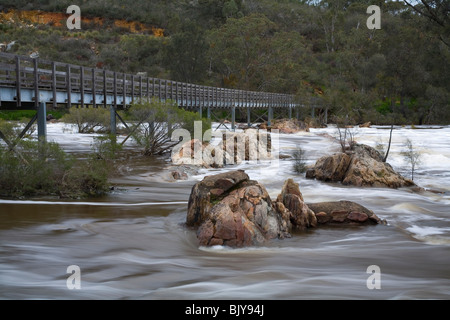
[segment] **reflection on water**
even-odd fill
[[[127,174],[116,178],[114,182],[120,187],[109,196],[93,201],[84,202],[41,199],[38,203],[30,201],[0,201],[0,298],[7,299],[281,299],[400,299],[419,298],[448,299],[450,295],[450,227],[449,213],[450,195],[449,172],[442,161],[435,163],[428,158],[418,171],[418,184],[447,192],[438,194],[429,192],[418,194],[407,190],[365,189],[318,182],[296,177],[307,202],[351,200],[367,206],[389,222],[389,226],[357,227],[328,227],[295,234],[289,239],[272,241],[261,247],[238,249],[219,247],[208,248],[198,247],[194,231],[184,226],[188,196],[195,182],[211,172],[203,171],[188,181],[174,182],[166,178],[164,169],[168,164],[162,159],[136,159],[128,164]],[[390,163],[398,170],[406,169],[400,158],[402,136],[408,135],[419,143],[420,138],[429,143],[422,146],[424,153],[450,159],[450,146],[440,141],[450,135],[450,128],[420,130],[398,129]],[[320,156],[338,150],[323,133],[332,134],[332,129],[316,129],[311,133],[280,137],[281,153],[289,154],[298,144],[308,151],[308,160],[312,163]],[[280,166],[269,171],[266,164],[242,166],[252,178],[265,184],[271,196],[275,198],[286,178],[292,177],[290,160],[282,160]],[[67,268],[77,264],[81,270],[81,290],[70,291],[66,288]],[[381,269],[381,290],[368,290],[366,267],[377,264]],[[383,133],[383,129],[361,129],[360,141],[373,145]],[[77,152],[86,152],[90,144],[87,136],[76,136],[73,146],[66,141],[65,148]],[[49,126],[50,137],[60,141],[69,133],[61,134],[60,125]],[[440,172],[435,176],[430,176],[430,172]]]

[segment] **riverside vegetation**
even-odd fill
[[[46,143],[30,141],[22,141],[16,147],[14,153],[3,146],[0,146],[0,196],[18,198],[38,196],[56,196],[64,198],[74,198],[100,195],[109,191],[108,170],[104,160],[92,157],[84,161],[79,161],[68,155],[56,143]]]
[[[180,109],[172,101],[162,102],[154,100],[149,102],[138,102],[122,113],[124,117],[130,124],[128,135],[121,144],[117,143],[117,138],[106,133],[109,129],[109,110],[98,108],[72,108],[63,116],[61,121],[75,125],[79,133],[102,133],[95,138],[92,153],[85,159],[78,159],[66,153],[55,143],[34,141],[32,135],[36,128],[29,131],[28,135],[13,148],[5,144],[0,144],[0,196],[17,198],[39,196],[55,196],[65,198],[91,197],[106,194],[110,189],[109,178],[115,171],[117,163],[126,156],[121,153],[123,144],[132,136],[133,142],[143,156],[155,156],[167,154],[178,141],[171,141],[171,131],[179,128],[183,128],[193,133],[195,121],[202,121],[202,127],[205,132],[211,126],[210,121],[200,118],[198,114]],[[14,141],[24,125],[19,122],[4,121],[0,119],[0,130],[9,141]]]
[[[408,1],[377,1],[382,11],[382,30],[369,30],[365,27],[367,6],[373,1],[360,0],[342,1],[247,0],[153,1],[135,0],[132,6],[124,6],[120,0],[83,2],[82,16],[103,19],[102,25],[83,22],[81,30],[68,30],[63,25],[31,22],[20,16],[20,10],[40,10],[57,13],[65,12],[69,2],[52,0],[3,0],[0,9],[3,13],[15,8],[19,13],[0,20],[0,40],[3,50],[16,54],[28,55],[38,52],[40,58],[93,67],[208,85],[251,90],[296,93],[306,107],[314,105],[329,110],[328,117],[335,122],[351,125],[370,121],[374,124],[450,124],[450,82],[446,71],[450,66],[448,6],[444,0],[422,0],[412,7]],[[83,164],[65,155],[54,145],[25,143],[17,146],[16,153],[12,153],[5,146],[1,147],[2,174],[4,178],[19,187],[2,188],[3,195],[22,196],[20,189],[27,195],[57,193],[52,185],[46,193],[43,185],[27,186],[13,177],[32,177],[39,174],[33,167],[56,168],[53,176],[59,187],[62,196],[99,193],[106,191],[107,175],[95,170],[108,156],[99,156]],[[166,135],[157,135],[168,128],[157,128],[155,124],[167,123],[190,124],[196,118],[169,105],[170,112],[153,111],[149,113],[145,106],[141,105],[126,111],[124,117],[141,124],[132,128],[126,139],[132,137],[145,155],[165,154],[170,148]],[[73,108],[64,120],[77,124],[80,132],[91,132],[102,127],[102,131],[108,131],[106,110],[92,110],[91,120],[83,118]],[[164,31],[155,35],[152,28],[131,31],[116,25],[112,21],[125,18],[143,25],[156,26]],[[89,170],[79,170],[87,176],[71,179],[80,182],[79,188],[67,185],[67,177],[74,173],[74,168],[86,164]],[[115,148],[115,140],[103,139],[100,150]],[[303,171],[302,154],[297,154],[298,171]],[[417,163],[409,152],[413,171]],[[24,155],[16,159],[12,157],[19,153]],[[82,185],[95,187],[83,190]],[[87,179],[93,183],[83,183]],[[59,162],[56,166],[48,165]]]

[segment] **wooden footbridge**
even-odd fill
[[[140,99],[148,99],[171,100],[177,103],[179,107],[192,111],[198,112],[203,116],[207,112],[207,117],[220,122],[219,127],[223,126],[227,129],[235,130],[236,124],[236,113],[238,112],[241,119],[245,117],[249,126],[261,120],[268,120],[269,124],[275,117],[287,117],[292,118],[294,111],[298,119],[300,105],[294,95],[275,93],[248,91],[206,86],[149,77],[139,74],[129,74],[57,62],[5,53],[0,53],[0,109],[32,109],[37,110],[36,116],[29,123],[26,130],[37,120],[38,126],[38,136],[45,138],[46,134],[46,108],[48,104],[54,108],[76,106],[83,107],[100,107],[109,108],[111,113],[111,132],[115,134],[117,119],[122,120],[116,110],[124,109]],[[219,119],[218,112],[228,114],[225,118]],[[0,131],[0,138],[5,138]],[[311,113],[314,117],[314,107]]]

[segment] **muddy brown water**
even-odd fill
[[[123,175],[118,175],[113,182],[117,187],[111,194],[99,199],[64,201],[56,199],[0,200],[0,299],[280,299],[450,299],[450,222],[449,218],[450,192],[449,175],[441,161],[428,161],[418,173],[420,183],[440,189],[443,193],[414,193],[407,189],[399,190],[356,188],[308,180],[294,176],[290,169],[291,160],[282,160],[276,170],[268,164],[240,165],[252,178],[264,184],[272,197],[276,196],[286,178],[295,177],[307,202],[346,200],[355,201],[368,207],[390,223],[386,226],[360,227],[327,227],[294,234],[292,238],[272,241],[263,246],[238,249],[221,247],[205,248],[198,247],[194,231],[184,226],[188,198],[193,185],[205,175],[235,168],[211,171],[203,170],[183,183],[171,181],[167,174],[168,163],[163,159],[136,158],[128,163]],[[308,152],[310,162],[333,150],[323,129],[306,134],[282,136],[279,148],[288,155],[300,143]],[[81,290],[69,290],[67,286],[67,267],[73,265],[79,266]],[[367,285],[368,266],[380,266],[381,289],[370,290]],[[88,146],[87,136],[73,135],[73,145],[67,142],[65,147],[75,153]],[[428,147],[429,154],[450,158],[448,144]],[[49,129],[49,136],[61,140],[68,134],[55,125]],[[365,131],[360,140],[374,142],[381,128]],[[421,130],[421,135],[448,135],[450,128]],[[399,164],[398,154],[401,150],[394,145],[393,164]]]

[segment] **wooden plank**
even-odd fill
[[[106,70],[103,70],[103,99],[103,104],[106,109],[107,106],[107,79]]]
[[[81,102],[81,106],[83,109],[85,105],[84,100],[85,93],[84,90],[84,68],[82,65],[80,68],[80,90]]]
[[[95,108],[97,107],[96,96],[96,77],[95,75],[96,71],[93,67],[91,70],[92,74],[91,73],[92,79],[92,94],[93,100],[92,98],[93,107]]]
[[[150,78],[147,77],[147,101],[149,104],[151,100],[150,95]]]
[[[134,104],[135,90],[134,75],[131,75],[131,103]]]
[[[114,102],[113,101],[114,105],[115,109],[117,106],[117,74],[115,71],[113,74],[114,79],[113,80],[113,88]]]
[[[198,88],[198,93],[199,97],[198,106],[200,118],[204,117],[203,116],[203,106],[201,90],[202,88],[200,85]]]
[[[184,107],[184,97],[185,99],[184,90],[184,83],[182,83],[181,86],[181,97],[180,106],[183,107]]]
[[[17,107],[20,107],[21,105],[21,80],[20,61],[20,57],[18,56],[16,56],[16,99],[17,99],[16,103]]]
[[[193,87],[194,85],[193,91],[194,99],[194,103],[193,107],[196,108],[198,103],[197,102],[197,85],[194,84]]]
[[[34,59],[33,63],[34,67],[34,82],[35,100],[35,107],[38,108],[39,106],[39,83],[38,64],[38,59]]]
[[[55,62],[52,62],[51,69],[52,67],[52,89],[53,103],[53,107],[56,108],[57,106],[57,99],[56,95],[57,91],[56,84],[56,66]]]
[[[162,97],[161,89],[162,85],[162,79],[159,79],[159,83],[158,94],[159,101],[161,101]]]
[[[179,96],[179,84],[180,83],[176,82],[176,97],[175,97],[177,105],[179,106],[180,105]]]
[[[123,73],[123,82],[122,80],[123,84],[123,106],[125,110],[126,107],[126,95],[127,91],[126,80],[126,73]]]
[[[155,78],[152,78],[152,98],[156,97],[155,96]]]
[[[219,106],[219,88],[215,87],[217,88],[214,88],[215,94],[215,100],[216,108],[220,107]]]
[[[142,102],[142,92],[143,88],[142,83],[142,77],[140,74],[139,79],[139,94],[140,102]]]
[[[190,106],[192,110],[194,106],[194,90],[193,86],[195,85],[191,84],[190,85]]]
[[[207,96],[206,98],[206,94],[207,88],[204,86],[202,86],[202,107],[205,107]]]
[[[70,65],[67,65],[66,68],[66,81],[67,99],[67,105],[70,109],[72,103],[71,100],[71,93],[72,89],[71,84],[71,69]]]
[[[165,97],[165,101],[167,101],[168,97],[168,82],[169,81],[165,80],[165,91],[164,95]]]

